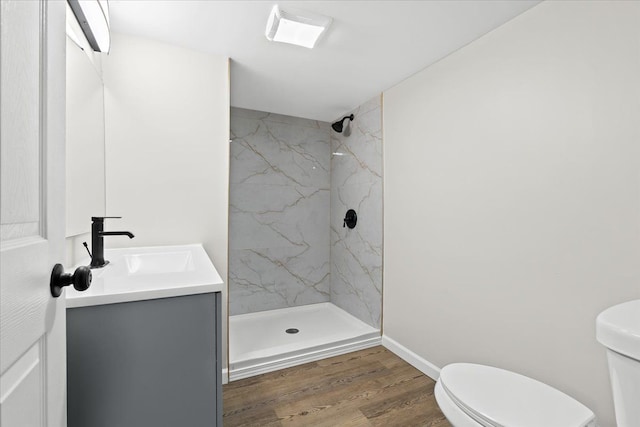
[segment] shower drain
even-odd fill
[[[296,328],[288,328],[290,329],[286,329],[285,332],[289,334],[295,334],[299,332],[300,331]]]

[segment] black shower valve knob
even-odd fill
[[[349,209],[346,213],[343,224],[343,229],[345,226],[351,229],[352,229],[356,226],[357,220],[357,215],[354,209]]]

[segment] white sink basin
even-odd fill
[[[127,270],[130,275],[136,275],[157,274],[194,271],[194,264],[191,250],[178,251],[150,253],[127,254],[123,255],[124,260],[126,264]]]
[[[222,291],[223,282],[201,244],[188,245],[110,249],[106,249],[104,254],[109,263],[104,268],[92,269],[93,279],[90,288],[83,292],[78,292],[70,286],[65,288],[67,307],[75,307],[116,303],[203,293]],[[88,265],[90,260],[86,259],[78,265]]]
[[[639,361],[640,361],[640,300],[634,300],[611,307],[599,314],[596,321],[596,336],[598,341],[608,348]]]

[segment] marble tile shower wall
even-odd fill
[[[381,327],[382,297],[382,235],[383,231],[382,202],[382,135],[381,98],[378,96],[353,111],[355,118],[351,125],[352,131],[350,136],[346,137],[342,134],[331,133],[332,158],[331,167],[331,301],[338,306],[367,323],[377,328]],[[359,217],[355,229],[343,228],[343,219],[347,209],[354,209]]]
[[[231,115],[230,220],[229,285],[231,315],[330,301],[330,242],[329,231],[330,175],[330,124],[316,121],[236,108],[231,108]]]

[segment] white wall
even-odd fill
[[[452,362],[467,361],[496,365],[529,375],[563,390],[596,411],[603,426],[615,426],[604,348],[595,339],[595,316],[606,307],[640,296],[640,2],[557,2],[543,3],[384,93],[385,221],[384,296],[384,334],[439,367]]]
[[[135,234],[135,239],[117,236],[105,238],[105,247],[169,245],[202,242],[222,278],[227,281],[229,144],[229,89],[228,58],[184,49],[149,40],[113,33],[111,53],[103,61],[106,125],[106,197],[107,215],[124,217],[105,221],[105,230],[128,230]],[[223,331],[226,330],[226,312],[223,312]],[[226,311],[226,292],[223,296],[223,306]],[[226,365],[226,346],[223,352]]]

